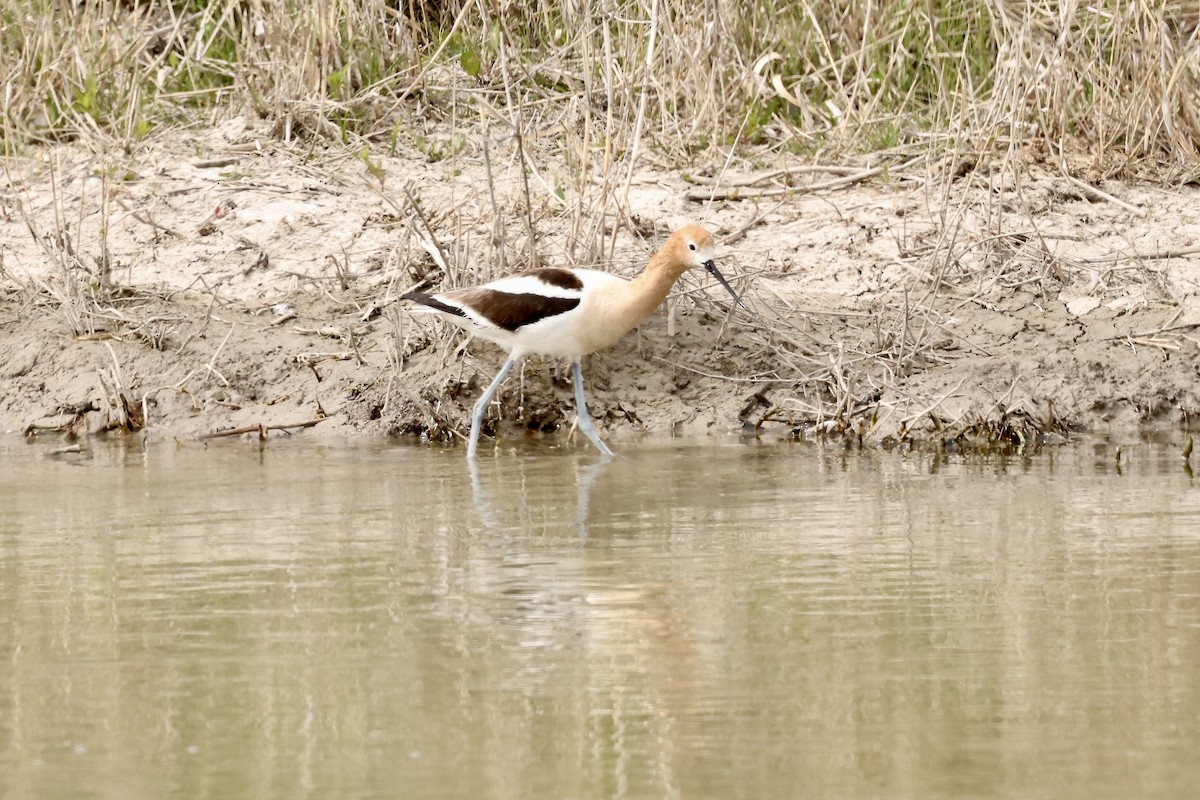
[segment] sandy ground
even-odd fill
[[[797,159],[763,157],[728,169],[721,187],[748,184],[733,198],[704,202],[720,163],[657,169],[651,157],[630,183],[628,209],[637,226],[619,226],[608,269],[632,276],[670,229],[697,220],[727,240],[720,265],[757,313],[731,310],[721,289],[698,277],[681,282],[678,297],[619,344],[585,363],[592,417],[614,442],[638,431],[786,436],[847,429],[874,441],[938,437],[989,421],[1025,419],[1052,436],[1071,430],[1119,431],[1188,425],[1200,401],[1200,191],[1143,184],[1071,179],[1043,166],[1017,182],[989,164],[930,161],[812,191],[786,189],[846,177],[838,173],[777,176],[750,184],[765,171],[798,167]],[[0,200],[0,430],[143,428],[152,436],[191,437],[259,426],[298,426],[336,436],[424,435],[444,439],[463,429],[471,404],[503,359],[501,351],[410,316],[396,297],[415,286],[467,283],[517,269],[526,248],[522,183],[512,158],[495,166],[495,204],[476,148],[440,162],[403,149],[364,161],[340,150],[284,148],[237,118],[209,131],[158,137],[133,154],[98,154],[70,144],[10,161]],[[572,410],[566,365],[533,359],[506,386],[489,424],[507,435],[570,430]],[[548,264],[591,263],[564,226],[585,200],[555,188],[556,161],[548,154],[530,181],[538,254]],[[407,184],[419,201],[426,221],[414,214],[403,192]],[[104,287],[97,264],[106,250],[112,274]]]

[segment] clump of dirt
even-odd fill
[[[549,183],[530,210],[520,172],[467,157],[439,163],[405,152],[362,160],[341,151],[304,152],[282,147],[238,118],[207,132],[152,141],[138,154],[100,155],[66,144],[11,161],[0,200],[0,430],[90,432],[120,428],[169,437],[311,429],[337,436],[414,435],[446,440],[465,428],[472,403],[504,358],[496,348],[408,315],[397,297],[415,288],[470,284],[536,263],[592,265],[591,253],[604,252],[609,270],[632,276],[671,228],[696,220],[724,238],[722,268],[756,312],[731,308],[720,289],[687,277],[665,308],[614,347],[585,362],[590,409],[602,431],[748,432],[763,436],[845,435],[876,443],[1052,440],[1069,431],[1190,425],[1200,401],[1200,206],[1195,188],[1080,180],[1034,168],[1019,181],[975,163],[966,171],[932,158],[860,173],[809,192],[781,157],[762,157],[771,170],[727,170],[719,180],[740,189],[710,203],[709,170],[644,169],[630,184],[626,214],[600,213],[601,223],[584,230]],[[488,426],[491,431],[544,433],[570,428],[574,403],[565,364],[532,358],[503,388]]]

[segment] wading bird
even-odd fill
[[[504,348],[510,356],[474,406],[467,455],[472,460],[476,454],[482,420],[488,405],[514,364],[528,354],[566,357],[571,362],[579,429],[606,457],[613,454],[598,435],[587,412],[581,368],[582,356],[612,345],[661,305],[679,277],[690,268],[706,268],[744,309],[745,304],[721,274],[713,261],[714,241],[706,229],[690,224],[673,233],[640,274],[630,280],[591,269],[544,268],[500,279],[476,287],[456,289],[439,293],[409,292],[401,297],[417,304],[415,310],[432,313]]]

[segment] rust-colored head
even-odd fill
[[[714,260],[715,242],[711,234],[699,225],[689,224],[674,232],[659,252],[659,257],[665,259],[676,277],[691,268],[704,268],[727,290],[737,303],[747,310],[749,309],[718,270]]]
[[[680,274],[687,269],[705,267],[713,260],[715,243],[710,233],[698,225],[690,224],[675,231],[660,250],[661,255],[667,257]]]

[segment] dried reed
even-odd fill
[[[695,148],[727,144],[742,130],[742,140],[805,151],[832,146],[870,151],[906,142],[973,151],[1013,140],[1058,154],[1075,138],[1120,156],[1105,164],[1110,171],[1147,157],[1164,158],[1178,177],[1195,175],[1200,139],[1200,41],[1196,5],[1178,0],[1078,3],[1061,0],[856,0],[850,3],[787,0],[729,3],[664,0],[504,3],[499,0],[452,0],[446,3],[324,0],[300,6],[275,0],[249,4],[228,0],[69,3],[64,0],[11,0],[0,12],[0,74],[6,75],[3,109],[7,151],[29,140],[106,136],[128,145],[158,126],[205,124],[220,107],[248,108],[273,119],[283,139],[307,134],[386,141],[416,113],[470,119],[498,105],[526,139],[551,127],[567,131],[564,146],[581,168],[621,169],[620,193],[646,147],[682,158]],[[586,205],[577,205],[577,222],[586,218]]]

